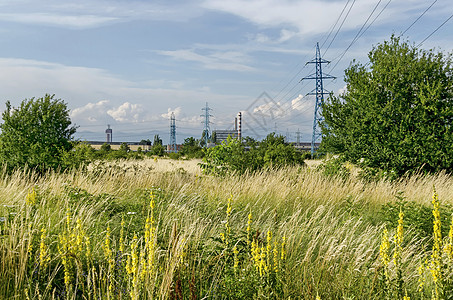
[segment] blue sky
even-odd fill
[[[313,72],[312,65],[304,65],[315,56],[315,44],[320,42],[322,57],[333,62],[324,66],[324,71],[339,78],[324,83],[326,89],[338,94],[344,88],[343,73],[353,59],[366,63],[368,53],[373,46],[389,38],[392,33],[399,35],[409,28],[402,37],[417,45],[453,14],[453,7],[450,0],[340,0],[285,0],[126,1],[83,0],[70,2],[53,0],[45,1],[17,0],[0,2],[0,88],[2,101],[10,100],[16,107],[23,99],[42,96],[48,93],[65,100],[71,110],[72,121],[79,126],[76,137],[83,140],[104,140],[107,123],[113,127],[113,141],[137,141],[159,135],[168,143],[170,116],[172,111],[176,114],[177,142],[181,143],[188,136],[200,137],[203,126],[202,109],[207,101],[212,110],[211,129],[232,129],[236,113],[243,111],[244,134],[260,139],[273,130],[288,136],[288,140],[295,140],[298,130],[303,141],[311,140],[314,98],[305,95],[315,88],[314,81],[298,81]],[[422,48],[451,52],[453,47],[453,18],[422,44]],[[362,27],[367,30],[345,51]],[[434,1],[432,6],[413,26],[408,28]]]

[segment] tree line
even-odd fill
[[[364,64],[353,61],[345,71],[344,79],[346,83],[346,91],[339,95],[331,94],[322,106],[322,141],[318,153],[335,153],[341,160],[353,163],[372,175],[381,174],[391,174],[396,177],[415,172],[438,172],[444,170],[450,173],[453,168],[453,83],[452,54],[434,50],[423,50],[393,35],[389,40],[375,46],[368,54],[369,61]],[[88,145],[73,140],[77,127],[71,123],[66,103],[52,95],[46,95],[41,98],[26,99],[15,109],[6,101],[6,109],[2,114],[3,121],[0,125],[0,161],[8,171],[27,166],[41,173],[50,170],[64,170],[97,159],[142,158],[146,155],[166,155],[160,137],[155,137],[150,151],[130,152],[127,144],[122,144],[119,150],[113,150],[105,143],[98,152]],[[198,139],[191,137],[185,140],[180,153],[168,154],[173,157],[204,158],[202,166],[206,172],[219,173],[254,171],[270,166],[277,167],[290,164],[303,165],[303,155],[285,142],[283,137],[272,134],[259,143],[249,138],[240,141],[231,139],[213,148],[203,150]],[[151,140],[141,140],[142,145],[151,145]]]

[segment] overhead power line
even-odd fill
[[[452,18],[453,18],[453,14],[449,17],[440,25],[432,32],[419,44],[418,44],[417,48],[419,47],[428,39],[442,27]]]
[[[365,32],[369,27],[366,27],[365,31],[364,30],[365,27],[371,18],[382,1],[383,0],[379,0],[366,20],[359,30],[356,35],[346,49],[336,58],[333,60],[337,60],[336,64],[332,67],[330,71],[333,71],[339,63],[343,58],[344,56],[355,42],[362,36],[362,32]],[[382,13],[383,9],[379,14],[378,16]],[[386,8],[388,4],[384,7],[384,9]],[[374,18],[373,22],[376,20]]]
[[[341,24],[338,28],[334,36],[326,49],[323,54],[323,57],[327,52],[328,50],[331,46],[333,42],[337,36],[342,27],[345,22],[351,11],[353,6],[354,6],[356,0],[354,0],[350,7]],[[349,2],[349,0],[348,1],[343,9],[343,10],[337,20],[338,23],[338,21],[343,13],[343,12],[347,6],[347,5]],[[323,47],[324,43],[321,45],[321,49]]]
[[[428,8],[413,22],[409,27],[404,30],[404,32],[402,32],[400,36],[404,35],[411,27],[423,17],[426,13],[438,0],[434,0]]]

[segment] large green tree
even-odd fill
[[[453,171],[453,134],[452,130],[453,112],[453,84],[452,57],[441,52],[422,50],[392,35],[391,40],[375,46],[369,54],[369,63],[364,65],[354,62],[345,72],[346,91],[338,97],[332,95],[323,106],[324,123],[322,124],[323,138],[321,147],[326,151],[343,154],[346,159],[364,166],[394,172],[399,175],[408,171],[423,170],[431,172],[442,170]]]
[[[19,107],[15,108],[11,106],[10,101],[6,102],[6,110],[2,113],[3,122],[0,126],[1,131],[0,138],[0,158],[1,162],[5,163],[10,170],[27,166],[35,169],[39,172],[43,172],[49,169],[56,169],[60,167],[63,159],[63,154],[71,149],[73,145],[71,141],[76,130],[75,126],[71,124],[68,107],[63,100],[57,99],[52,95],[47,95],[41,98],[33,98],[22,101]]]

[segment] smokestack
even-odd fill
[[[238,114],[238,123],[237,128],[238,134],[238,138],[241,142],[242,138],[242,131],[241,127],[242,119],[242,114],[240,111]]]
[[[111,143],[112,141],[112,128],[111,130],[110,125],[108,125],[108,127],[105,132],[106,134],[106,141],[107,143]]]

